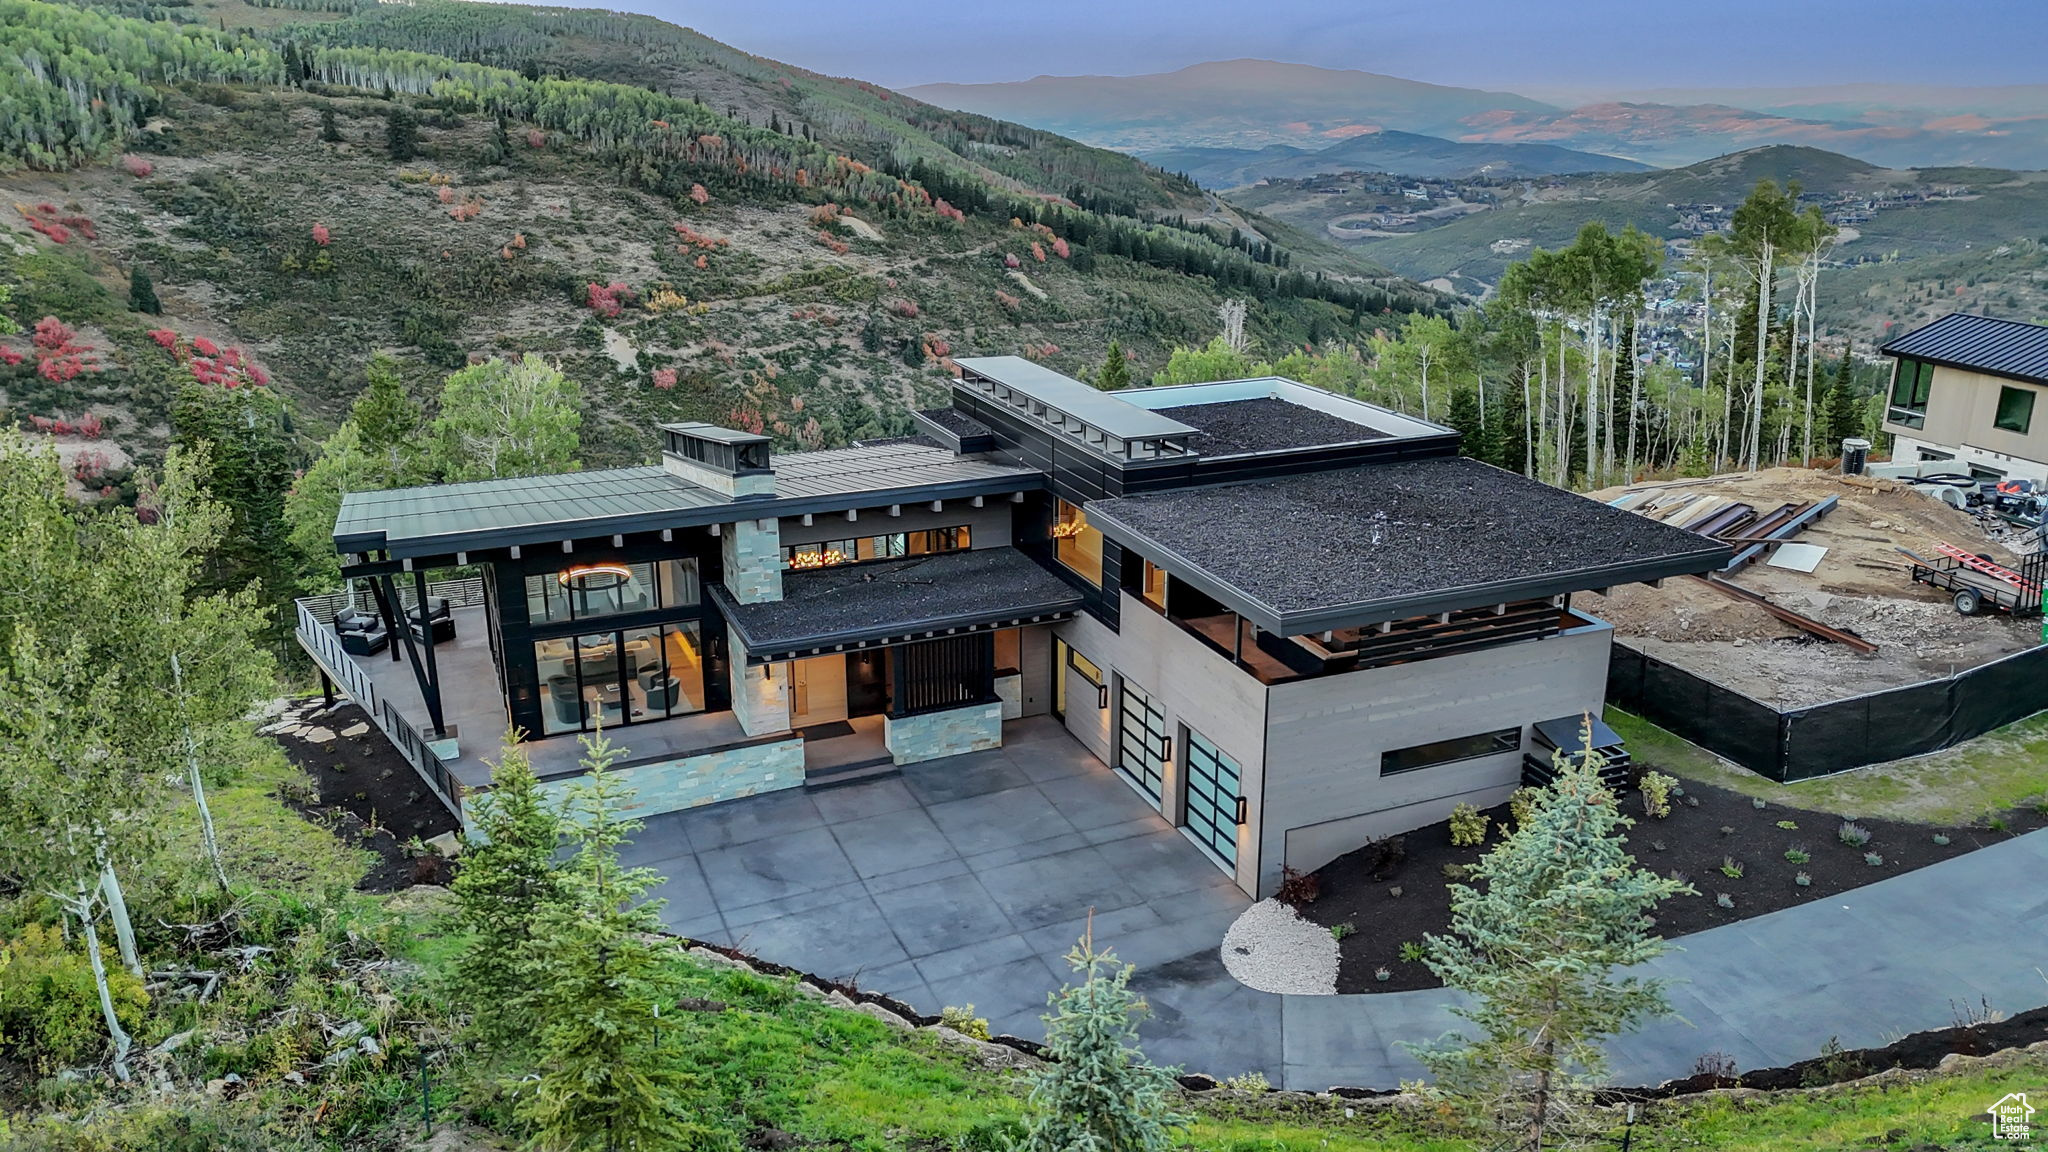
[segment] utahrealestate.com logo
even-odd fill
[[[2026,1093],[2016,1092],[2007,1095],[1987,1109],[1991,1124],[1991,1134],[1995,1139],[2014,1142],[2027,1141],[2031,1139],[2031,1116],[2035,1110],[2028,1102]]]

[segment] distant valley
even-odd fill
[[[1313,149],[1277,144],[1258,149],[1188,147],[1136,152],[1137,157],[1164,169],[1186,175],[1207,187],[1232,188],[1264,180],[1295,178],[1349,171],[1374,171],[1424,177],[1540,176],[1569,173],[1643,171],[1650,167],[1634,161],[1545,144],[1469,144],[1408,132],[1377,131],[1348,137],[1326,147]]]

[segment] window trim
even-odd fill
[[[1515,727],[1444,739],[1382,752],[1379,773],[1380,777],[1399,775],[1439,766],[1520,751],[1522,746],[1522,727]],[[1390,768],[1390,762],[1404,754],[1430,755],[1436,758]]]
[[[2037,393],[2030,388],[2001,385],[1994,411],[1993,428],[2023,436],[2028,434],[2034,410]],[[2023,401],[2023,409],[2016,422],[2017,426],[2007,422],[2006,410],[2008,399]]]

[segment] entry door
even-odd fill
[[[791,667],[790,702],[792,728],[843,720],[847,718],[847,680],[844,654],[835,654],[793,661]]]
[[[1163,800],[1165,764],[1171,753],[1165,718],[1149,694],[1125,679],[1120,682],[1120,712],[1117,769],[1133,785],[1157,806]]]
[[[1185,794],[1184,828],[1194,840],[1227,866],[1234,865],[1239,825],[1240,765],[1198,732],[1183,727]]]

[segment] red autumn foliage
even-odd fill
[[[920,314],[920,309],[916,303],[906,298],[897,298],[889,302],[888,309],[896,315],[903,318],[917,318]]]
[[[199,355],[205,357],[214,357],[220,354],[219,347],[207,337],[194,337],[191,343],[192,350]]]
[[[933,201],[933,209],[940,217],[964,223],[965,213],[951,205],[942,198]]]
[[[592,281],[586,284],[586,304],[592,310],[607,319],[619,316],[627,305],[632,302],[633,290],[621,281],[614,281],[609,284],[601,286]]]
[[[435,192],[440,203],[445,205],[453,203],[455,196],[455,192],[451,185],[439,185]]]
[[[927,355],[931,358],[936,359],[944,358],[950,354],[950,345],[946,340],[935,335],[927,335],[924,339],[923,345]]]
[[[1005,268],[1014,270],[1021,267],[1021,262],[1015,254],[1006,253],[1003,260]]]
[[[699,248],[709,250],[730,245],[729,238],[715,237],[696,231],[684,223],[678,222],[672,225],[679,238],[684,241],[684,245],[679,247],[678,252],[686,251],[687,247],[693,245]]]
[[[179,338],[177,332],[167,329],[156,329],[148,331],[147,336],[160,347],[167,351],[175,351]]]
[[[139,178],[145,178],[153,174],[154,168],[153,163],[145,158],[131,154],[122,156],[121,165],[123,170],[132,176]]]
[[[94,360],[95,352],[90,346],[76,343],[77,332],[53,316],[46,316],[35,324],[31,339],[32,349],[37,362],[37,375],[48,381],[56,383],[68,382],[83,373],[100,371],[100,366]]]
[[[708,260],[706,255],[701,254],[696,257],[694,263],[695,267],[701,270],[708,268]]]
[[[527,134],[527,141],[530,148],[539,149],[545,146],[547,138],[545,132],[537,128],[531,128]]]
[[[68,243],[74,232],[96,241],[97,235],[91,220],[84,215],[60,215],[58,207],[48,202],[41,202],[31,207],[17,205],[18,210],[32,229],[56,244]]]
[[[105,452],[97,450],[88,450],[78,454],[73,460],[72,469],[72,477],[83,485],[96,486],[101,480],[111,464]]]
[[[19,350],[0,344],[0,363],[10,367],[17,366],[22,363],[25,357]]]
[[[652,383],[655,388],[663,390],[670,390],[674,388],[677,382],[677,370],[673,368],[662,368],[652,371]]]
[[[331,236],[329,229],[322,223],[316,222],[311,229],[311,237],[318,246],[325,247],[329,244]]]
[[[199,354],[187,357],[186,364],[197,383],[215,385],[232,390],[245,384],[257,387],[265,387],[270,383],[267,371],[255,363],[237,346],[205,352],[214,345],[195,338],[192,351]]]
[[[97,414],[89,411],[79,420],[77,427],[78,434],[86,439],[98,441],[104,433],[104,422]]]
[[[836,255],[846,255],[850,250],[850,244],[839,240],[824,231],[819,231],[816,236],[818,242]]]
[[[1041,263],[1045,262],[1047,258],[1044,247],[1040,243],[1034,242],[1030,247],[1031,254],[1036,261]]]
[[[690,199],[699,205],[707,204],[711,198],[703,184],[693,184],[688,194]],[[700,141],[706,138],[700,137]]]
[[[1019,298],[1006,292],[999,290],[995,292],[996,302],[1003,307],[1012,311],[1019,309],[1021,302]]]
[[[1052,251],[1058,258],[1065,259],[1070,257],[1071,251],[1070,247],[1064,238],[1054,237],[1052,244]]]

